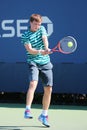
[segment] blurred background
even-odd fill
[[[43,17],[43,23],[42,23],[46,28],[47,32],[49,36],[49,42],[50,48],[54,47],[61,38],[65,36],[69,35],[73,36],[77,40],[78,46],[77,50],[72,54],[68,55],[61,54],[59,53],[55,53],[51,55],[51,60],[54,66],[53,70],[54,74],[54,81],[52,101],[53,104],[76,104],[87,105],[87,39],[86,41],[87,33],[87,1],[85,0],[53,0],[49,1],[43,0],[45,1],[37,0],[39,1],[25,0],[0,0],[0,102],[25,102],[25,97],[28,87],[28,67],[26,61],[26,54],[25,49],[22,43],[21,42],[21,34],[28,29],[29,25],[29,19],[30,15],[34,13],[38,13],[42,15]],[[39,103],[42,101],[38,101],[39,97],[43,95],[43,89],[41,86],[40,80],[35,94],[34,104],[35,103]],[[19,100],[16,99],[18,98]]]

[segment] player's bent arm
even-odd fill
[[[32,48],[31,44],[24,44],[24,45],[26,49],[30,54],[34,54],[35,55],[41,53],[43,55],[44,55],[46,54],[45,50],[37,50],[33,48]]]
[[[48,39],[46,35],[45,35],[41,37],[43,38],[42,39],[46,50],[48,50],[49,42],[48,44]]]
[[[47,54],[51,54],[52,53],[50,47],[49,49],[49,44],[48,39],[46,35],[45,35],[41,37],[43,38],[42,39],[44,43],[45,49]]]

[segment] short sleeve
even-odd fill
[[[29,42],[30,44],[29,39],[26,35],[27,35],[26,32],[22,34],[21,39],[21,43],[25,44],[29,44]]]
[[[47,32],[44,26],[41,26],[42,37],[43,36],[45,35],[48,36]]]

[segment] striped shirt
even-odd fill
[[[23,44],[31,44],[32,48],[36,49],[37,50],[44,50],[45,48],[44,44],[42,40],[42,36],[45,35],[47,36],[46,29],[45,30],[44,26],[42,26],[35,32],[31,32],[30,29],[24,33],[22,35],[21,39]],[[50,58],[49,55],[35,54],[31,54],[27,51],[26,50],[27,56],[27,62],[30,63],[32,61],[41,65],[46,64],[49,62],[50,62]]]

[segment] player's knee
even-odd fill
[[[29,89],[36,89],[37,85],[37,81],[31,81],[29,87]]]
[[[51,94],[52,92],[52,87],[48,86],[49,87],[44,87],[44,92],[48,94]]]

